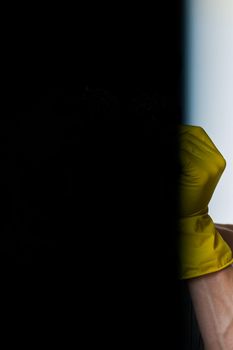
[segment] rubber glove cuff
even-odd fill
[[[210,216],[209,217],[208,213],[204,214],[180,219],[179,256],[180,261],[179,264],[179,279],[187,279],[218,271],[225,268],[233,263],[233,258],[231,249],[218,232]]]

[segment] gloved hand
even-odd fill
[[[211,218],[208,214],[208,206],[218,182],[226,166],[226,161],[203,129],[196,126],[181,125],[180,130],[180,158],[182,171],[180,178],[180,205],[179,209],[180,217],[180,237],[179,241],[180,279],[190,278],[217,271],[229,265],[233,262],[231,249],[229,247],[217,231]]]

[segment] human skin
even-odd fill
[[[223,238],[228,244],[231,248],[231,249],[233,253],[233,224],[223,224],[215,223],[215,226]]]
[[[228,267],[220,271],[187,280],[188,286],[202,337],[205,345],[205,350],[233,350],[233,266],[228,266]],[[215,224],[218,231],[231,248],[233,252],[233,225],[227,224]]]

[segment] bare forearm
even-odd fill
[[[188,280],[188,284],[200,330],[204,341],[206,350],[233,350],[233,267],[229,267],[224,270]]]
[[[206,350],[229,350],[233,349],[233,267],[229,267],[219,272],[209,274],[198,278],[190,279],[188,283],[189,288],[199,326],[205,345]],[[218,231],[231,248],[233,252],[233,225],[229,224],[215,224]]]

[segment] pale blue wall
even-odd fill
[[[233,0],[187,0],[186,43],[187,54],[186,67],[186,87],[185,91],[186,103],[186,124],[200,125],[204,128],[227,161],[227,167],[220,181],[209,206],[211,216],[215,222],[233,223]]]

